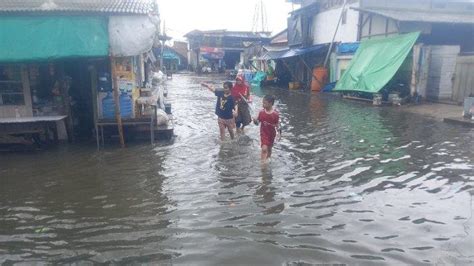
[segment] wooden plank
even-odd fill
[[[447,117],[449,118],[444,118],[443,121],[447,123],[455,124],[464,126],[469,127],[474,127],[474,120],[460,117]]]
[[[93,113],[94,129],[95,131],[97,148],[98,150],[100,149],[99,136],[99,129],[97,124],[98,118],[98,102],[97,104],[98,98],[98,91],[97,93],[98,85],[97,86],[98,75],[97,70],[95,66],[92,66],[92,68],[90,68],[91,86],[92,103]]]
[[[21,74],[23,89],[24,100],[25,104],[24,108],[27,116],[33,116],[32,99],[30,86],[29,77],[26,65],[22,65],[21,68]]]
[[[124,139],[123,128],[120,109],[119,95],[116,72],[115,63],[112,57],[110,57],[111,68],[113,85],[113,94],[115,106],[115,113],[117,124],[121,148],[125,148],[125,143]]]
[[[55,67],[58,71],[60,80],[59,89],[63,100],[64,110],[64,114],[67,116],[66,121],[66,129],[68,137],[69,142],[74,141],[74,129],[70,97],[69,92],[72,80],[70,77],[66,77],[64,70],[64,62],[59,62]]]
[[[5,118],[0,118],[0,124],[28,123],[33,122],[55,122],[60,121],[66,118],[66,116],[43,116],[35,117],[31,116],[29,117],[23,117],[15,118],[17,117]]]

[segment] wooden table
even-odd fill
[[[150,117],[136,118],[122,118],[122,126],[129,126],[148,125],[150,129],[150,140],[152,145],[154,142],[154,134],[156,115],[156,106],[154,111],[155,115],[151,115]],[[118,125],[116,119],[97,119],[95,126],[96,135],[97,149],[100,149],[100,142],[104,147],[104,127],[109,126],[113,126],[117,127]],[[100,133],[100,138],[99,136]]]
[[[39,134],[44,133],[47,140],[49,140],[48,131],[51,129],[53,133],[53,138],[55,142],[58,142],[58,135],[57,122],[64,120],[68,116],[40,116],[36,117],[30,117],[8,118],[0,118],[0,135],[16,135]]]

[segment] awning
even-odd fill
[[[49,60],[61,58],[108,56],[109,41],[107,27],[107,19],[103,17],[71,16],[1,16],[0,21],[0,62],[7,62],[31,61],[40,60]]]
[[[321,52],[326,50],[324,49],[328,47],[328,45],[326,44],[322,44],[318,45],[315,45],[310,47],[304,48],[299,48],[291,49],[281,57],[283,58],[287,58],[291,57],[298,56],[309,53],[314,52]]]
[[[223,59],[225,54],[224,50],[220,48],[210,47],[200,47],[200,55],[204,58],[210,60],[214,59],[215,60]]]
[[[362,41],[348,68],[338,82],[334,91],[356,91],[372,93],[377,93],[389,82],[396,73],[406,58],[419,36],[419,32],[411,33],[387,38],[373,39]]]
[[[354,7],[351,9],[357,10],[361,12],[379,15],[385,17],[391,18],[399,21],[416,22],[439,23],[469,24],[474,24],[474,16],[472,11],[462,12],[442,12],[430,10],[423,11],[417,10],[400,10],[359,8]]]
[[[317,52],[322,52],[327,50],[328,45],[326,44],[322,44],[304,48],[292,48],[284,50],[276,51],[269,51],[262,57],[265,58],[271,59],[273,60],[278,59],[282,59],[303,55],[308,53]]]
[[[282,58],[283,55],[289,51],[289,49],[284,49],[286,50],[282,50],[278,51],[278,50],[273,51],[269,51],[265,54],[263,55],[261,59],[264,60],[273,60],[277,59]]]

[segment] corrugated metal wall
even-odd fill
[[[453,84],[453,80],[456,64],[457,57],[460,51],[460,46],[441,46],[433,45],[431,48],[431,60],[429,70],[427,89],[427,97],[431,99],[438,100],[446,100],[450,101],[452,98]]]
[[[474,56],[457,56],[456,67],[454,79],[454,83],[452,100],[460,103],[464,101],[464,98],[472,94],[474,95]]]

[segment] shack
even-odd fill
[[[189,62],[195,70],[200,70],[200,67],[204,66],[208,66],[212,69],[214,65],[214,70],[219,68],[224,69],[233,69],[238,64],[249,64],[249,60],[254,55],[250,56],[245,54],[245,49],[255,43],[262,44],[267,44],[270,40],[268,32],[255,32],[238,31],[216,30],[205,31],[195,30],[185,35],[189,42],[190,55]]]
[[[115,132],[122,132],[123,128],[144,120],[148,121],[147,127],[153,120],[150,114],[144,115],[137,103],[138,98],[146,96],[146,84],[151,78],[153,62],[149,53],[159,32],[159,19],[158,8],[155,2],[150,0],[80,0],[76,1],[60,0],[18,0],[0,2],[0,91],[0,143],[7,144],[29,143],[44,144],[53,137],[57,140],[66,139],[70,141],[97,138],[99,130],[112,124]]]
[[[410,95],[423,99],[446,102],[461,103],[465,97],[473,93],[473,81],[470,77],[474,67],[474,18],[473,14],[474,6],[473,1],[403,0],[288,0],[290,2],[303,4],[301,8],[292,12],[288,20],[288,38],[290,47],[300,46],[305,47],[318,44],[333,43],[333,47],[341,47],[336,43],[352,45],[356,43],[371,39],[383,38],[417,32],[419,36],[392,80],[392,84],[399,81],[409,88]],[[337,51],[331,54],[330,80],[335,81],[344,76],[343,71],[348,69],[348,63],[355,54]]]

